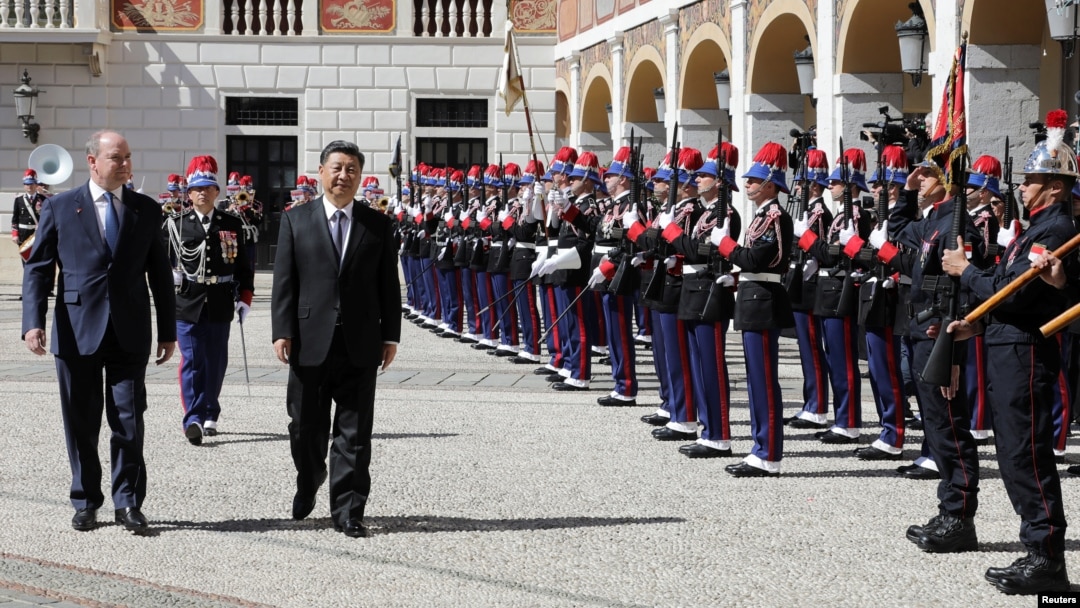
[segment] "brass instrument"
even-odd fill
[[[251,198],[250,194],[242,189],[241,191],[236,194],[234,198],[237,204],[240,205],[246,204],[250,202]]]
[[[389,203],[389,198],[386,196],[382,196],[375,201],[375,205],[380,212],[386,213]]]

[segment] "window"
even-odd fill
[[[448,165],[458,169],[467,170],[470,165],[476,164],[486,166],[487,162],[487,139],[459,138],[417,138],[418,161],[432,166],[441,167]]]
[[[487,128],[488,124],[488,99],[417,99],[417,127]]]
[[[298,102],[297,98],[281,97],[226,97],[226,125],[269,126],[298,126]]]

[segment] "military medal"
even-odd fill
[[[237,242],[236,233],[231,231],[219,231],[219,240],[221,244],[223,258],[226,262],[231,263],[235,260],[237,253]]]

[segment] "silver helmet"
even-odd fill
[[[1062,142],[1052,142],[1048,139],[1037,143],[1024,165],[1022,174],[1052,174],[1076,177],[1079,176],[1076,156],[1070,147]]]

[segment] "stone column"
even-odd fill
[[[879,122],[883,119],[878,109],[887,106],[889,114],[893,118],[902,116],[904,84],[905,75],[901,73],[878,73],[874,74],[838,74],[836,78],[835,105],[837,130],[827,149],[835,151],[829,154],[830,163],[835,163],[840,153],[838,137],[843,135],[845,147],[861,147],[867,155],[868,169],[872,172],[877,156],[877,150],[867,141],[861,141],[859,137],[863,123]],[[820,143],[826,143],[823,139]]]
[[[623,145],[622,131],[624,115],[622,104],[625,86],[623,79],[625,57],[622,32],[618,32],[607,41],[612,60],[612,81],[611,102],[612,110],[611,114],[610,135],[615,149]]]
[[[747,63],[746,48],[748,32],[746,30],[746,0],[731,0],[730,6],[731,16],[731,42],[732,54],[729,67],[732,94],[730,111],[731,117],[731,129],[730,138],[732,142],[740,151],[739,166],[736,170],[736,176],[741,176],[750,165],[755,151],[752,147],[751,134],[748,129],[747,86]],[[737,208],[744,218],[748,217],[746,200],[742,194],[733,193]]]
[[[1015,168],[1021,166],[1031,147],[1031,130],[1026,127],[1029,122],[1046,120],[1040,113],[1040,47],[1036,45],[996,45],[978,46],[969,44],[967,55],[967,89],[977,94],[969,95],[967,107],[968,127],[968,143],[972,160],[983,154],[990,154],[1003,161],[1005,136],[1010,136]]]
[[[664,132],[669,134],[664,140],[670,142],[670,133],[677,119],[679,102],[678,95],[680,83],[680,62],[678,9],[671,9],[668,13],[661,16],[658,20],[664,29],[666,53],[665,59],[666,67],[664,91],[665,95],[665,116],[657,118],[664,126]]]
[[[581,143],[581,126],[580,122],[581,108],[581,74],[580,51],[573,51],[570,56],[565,58],[570,68],[570,98],[568,101],[570,113],[570,145],[576,148],[580,147]]]

